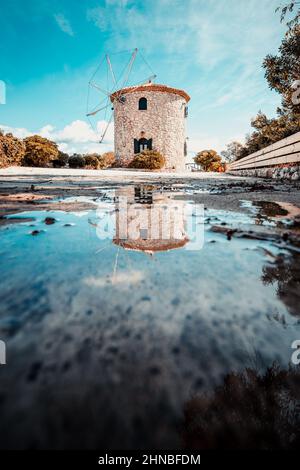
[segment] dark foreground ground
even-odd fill
[[[0,176],[0,217],[2,279],[1,284],[0,339],[6,343],[6,365],[0,365],[0,448],[91,448],[112,449],[299,448],[299,404],[300,388],[299,367],[291,357],[295,351],[294,341],[300,340],[300,254],[300,186],[267,180],[216,178],[191,179],[165,177],[156,181],[145,176],[101,180],[97,177],[19,176]],[[166,205],[176,202],[186,208],[203,208],[203,215],[187,213],[177,224],[184,232],[183,243],[157,251],[120,243],[116,235],[119,221],[117,201],[120,194],[131,194],[144,213],[162,199]],[[204,244],[191,249],[191,235],[195,227],[203,227]]]

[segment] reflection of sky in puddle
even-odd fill
[[[160,413],[158,404],[164,395],[170,407],[166,412],[172,421],[180,415],[182,404],[195,390],[210,388],[219,382],[223,374],[232,370],[241,370],[255,355],[259,355],[263,364],[269,365],[276,360],[287,367],[291,354],[291,342],[300,335],[295,305],[298,301],[293,274],[285,285],[275,265],[279,263],[284,277],[294,259],[285,257],[284,266],[278,260],[279,249],[266,242],[237,239],[229,241],[222,235],[205,230],[205,243],[201,250],[189,250],[184,247],[155,253],[150,256],[141,251],[126,250],[112,242],[116,232],[115,222],[109,224],[105,239],[98,239],[94,223],[101,213],[116,216],[113,200],[107,200],[101,209],[82,212],[40,211],[22,213],[23,217],[34,217],[34,222],[2,227],[0,252],[2,265],[0,335],[8,344],[10,366],[0,371],[4,391],[12,388],[23,397],[28,407],[33,405],[36,392],[24,390],[24,378],[34,362],[40,363],[39,380],[47,381],[49,389],[63,387],[71,390],[84,379],[86,387],[92,387],[96,376],[100,383],[100,391],[94,397],[109,409],[116,408],[117,403],[126,410],[125,415],[130,417],[136,400],[142,409],[149,406],[153,413]],[[205,227],[222,222],[230,224],[251,224],[256,215],[221,211],[207,208],[205,212]],[[58,221],[49,227],[44,224],[45,217],[53,217]],[[65,364],[71,364],[62,380],[58,372]],[[8,414],[11,407],[18,406],[12,401],[5,406]],[[32,230],[44,230],[35,237],[30,234]],[[174,444],[173,435],[170,431],[170,442]]]
[[[226,225],[233,226],[248,225],[253,224],[253,216],[240,212],[227,211],[219,209],[215,209],[207,208],[205,211],[205,223],[213,225],[218,225],[221,223],[226,223]]]
[[[279,202],[263,201],[253,201],[241,200],[241,207],[248,209],[256,225],[265,225],[273,227],[277,226],[280,221],[280,224],[288,226],[288,225],[292,224],[291,216],[295,215],[299,215],[300,211],[297,207],[291,204],[283,203]]]

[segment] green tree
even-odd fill
[[[235,159],[239,159],[257,151],[297,132],[300,130],[300,105],[293,100],[293,95],[295,90],[293,86],[297,80],[300,80],[300,10],[299,8],[300,2],[292,2],[281,8],[281,20],[283,21],[288,13],[297,10],[296,16],[292,20],[288,22],[289,29],[284,37],[276,55],[267,55],[263,62],[263,66],[269,87],[281,95],[282,101],[281,107],[277,109],[277,117],[270,119],[263,113],[259,111],[256,117],[252,119],[251,125],[255,130],[246,136],[245,145],[235,153]],[[225,158],[232,155],[229,148],[222,154]]]
[[[276,8],[276,11],[280,11],[281,12],[281,16],[280,20],[282,23],[291,12],[296,11],[295,16],[288,21],[287,25],[290,31],[293,27],[300,23],[300,1],[295,1],[295,0],[283,6]]]
[[[284,113],[277,118],[269,119],[263,113],[259,112],[257,116],[250,122],[255,131],[246,136],[245,147],[246,150],[245,155],[251,154],[299,131],[299,119],[296,117],[289,114],[284,114]]]
[[[68,161],[70,169],[71,168],[84,168],[85,164],[85,158],[83,155],[79,154],[72,154],[74,155],[70,156]]]
[[[282,109],[278,109],[278,115],[288,114],[291,118],[295,117],[299,119],[300,113],[300,105],[293,104],[292,99],[293,90],[292,86],[295,81],[300,79],[300,26],[297,25],[287,33],[281,44],[277,55],[267,55],[263,62],[263,67],[265,70],[265,76],[268,82],[269,87],[279,93],[282,98]]]
[[[5,167],[15,165],[20,165],[25,154],[25,145],[23,141],[15,137],[10,133],[4,134],[0,129],[0,167]]]
[[[57,168],[61,168],[66,166],[67,164],[69,159],[69,155],[68,154],[61,151],[60,150],[57,159],[52,161],[53,167]]]
[[[25,165],[41,167],[46,166],[52,161],[57,159],[59,152],[57,144],[47,139],[37,135],[36,135],[25,138],[24,140],[26,148],[25,152],[24,161]]]
[[[215,163],[221,163],[221,158],[217,153],[215,150],[204,150],[200,152],[194,157],[195,164],[196,163],[202,167],[204,171],[215,171],[216,166]]]
[[[227,146],[225,150],[221,152],[221,156],[223,157],[225,161],[229,163],[239,159],[245,156],[245,148],[240,142],[236,141],[231,141]]]
[[[100,168],[108,168],[114,165],[115,161],[115,156],[114,152],[110,151],[111,152],[106,152],[103,154],[99,156]]]
[[[87,154],[83,157],[85,158],[85,167],[92,169],[98,169],[100,168],[99,155],[97,154]]]

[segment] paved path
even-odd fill
[[[0,170],[0,177],[11,176],[24,177],[28,176],[71,177],[85,177],[89,178],[93,177],[97,177],[105,181],[113,179],[113,180],[136,179],[150,179],[157,180],[174,178],[175,179],[188,179],[186,180],[206,179],[210,178],[217,179],[240,180],[244,178],[223,173],[209,172],[160,172],[142,171],[123,169],[93,170],[61,168],[63,169],[27,167],[11,167]]]

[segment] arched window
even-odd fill
[[[145,150],[152,150],[152,139],[141,138],[138,140],[139,139],[134,139],[134,153],[139,153],[144,151]]]
[[[142,110],[147,110],[147,99],[143,97],[139,99],[139,108],[137,109]]]

